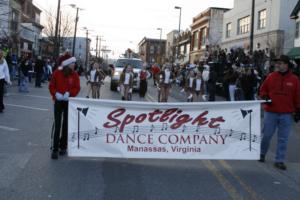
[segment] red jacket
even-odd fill
[[[57,92],[62,94],[62,96],[65,92],[69,92],[70,93],[70,97],[74,97],[77,96],[80,90],[80,80],[78,75],[77,72],[72,72],[72,73],[69,77],[65,77],[62,71],[63,70],[56,69],[58,70],[55,70],[52,76],[51,80],[49,84],[49,90],[52,96],[53,100],[55,100],[55,93]]]
[[[278,72],[272,72],[266,79],[263,83],[260,90],[260,95],[263,99],[263,97],[269,97],[273,102],[269,105],[264,106],[265,111],[269,112],[282,113],[292,113],[296,111],[296,109],[300,109],[300,82],[297,76],[293,75],[292,72],[288,72],[287,74],[283,75]]]

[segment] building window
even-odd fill
[[[230,38],[231,34],[232,27],[232,23],[228,23],[226,26],[226,38]]]
[[[238,31],[237,33],[238,35],[248,33],[250,30],[250,16],[248,16],[243,18],[242,18],[238,20]]]
[[[300,25],[300,21],[296,22],[296,27],[295,34],[295,38],[299,38],[300,34],[299,33]]]
[[[152,44],[150,47],[150,54],[154,54],[154,46]]]
[[[201,30],[201,47],[205,47],[206,43],[207,35],[207,28],[206,27],[202,29]]]
[[[194,52],[196,50],[198,50],[199,38],[199,32],[197,31],[193,33],[193,48]]]
[[[266,26],[266,22],[267,14],[266,9],[259,11],[258,16],[258,29],[264,29]]]

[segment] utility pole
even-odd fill
[[[253,45],[254,42],[254,22],[255,16],[254,18],[255,12],[255,0],[252,0],[252,6],[251,19],[251,23],[250,38],[250,51],[252,55],[253,52],[254,43]]]
[[[162,39],[162,28],[158,28],[156,29],[160,31],[160,38],[159,45],[160,53],[159,51],[160,57],[160,64],[163,64],[161,63],[162,59],[162,45],[161,47]]]
[[[78,13],[79,13],[79,9],[77,6],[76,11],[76,15],[75,24],[75,28],[73,40],[73,44],[72,55],[75,56],[75,52],[76,40],[77,29],[77,25],[79,20]]]
[[[60,51],[61,41],[61,33],[62,19],[62,13],[60,10],[59,20],[59,24],[58,39],[58,53]]]
[[[89,31],[87,28],[86,33],[86,62],[85,62],[87,70],[89,66],[88,67],[89,63],[88,61],[89,55],[89,41],[88,34],[89,36]]]
[[[179,9],[180,13],[179,19],[179,23],[178,36],[180,35],[181,29],[181,19],[182,11],[182,7],[178,6],[173,7],[176,9]],[[179,52],[179,45],[177,45],[176,57],[178,60]]]
[[[60,10],[61,0],[58,0],[57,13],[56,19],[55,34],[55,54],[56,58],[58,57],[59,53],[59,49],[58,38],[59,18]]]
[[[99,57],[101,57],[101,46],[102,42],[105,42],[105,39],[104,41],[100,35],[99,42]],[[102,57],[103,57],[103,56],[102,55]]]
[[[98,57],[98,43],[99,37],[97,35],[96,40],[96,60]]]

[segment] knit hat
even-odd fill
[[[76,58],[74,57],[72,57],[62,62],[61,66],[63,67],[70,66],[68,65],[72,64],[76,63]]]

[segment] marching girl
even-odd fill
[[[192,69],[191,71],[190,69],[188,77],[186,81],[185,87],[187,98],[187,102],[193,102],[194,92],[194,87],[195,73]]]
[[[147,91],[147,87],[148,85],[147,80],[149,77],[150,76],[149,73],[146,68],[146,65],[143,65],[143,67],[140,73],[140,88],[139,93],[140,97],[144,98]]]
[[[95,99],[99,99],[100,97],[100,89],[103,79],[104,81],[105,76],[104,72],[99,68],[99,64],[98,63],[94,63],[93,68],[88,74],[87,76],[88,78],[92,93],[92,98]]]
[[[160,74],[159,77],[160,82],[159,86],[160,90],[160,102],[168,102],[169,93],[170,91],[171,85],[173,81],[173,73],[172,73],[170,64],[166,64],[163,68],[163,69]]]
[[[127,101],[131,100],[131,97],[133,85],[133,71],[131,66],[129,65],[126,67],[125,67],[121,75],[120,76],[119,85],[118,90],[121,92],[122,96],[122,100],[126,100]]]
[[[195,79],[193,81],[193,93],[194,95],[193,100],[197,102],[198,100],[199,102],[201,97],[202,99],[202,95],[204,92],[204,82],[202,77],[202,73],[201,72],[197,72]]]

